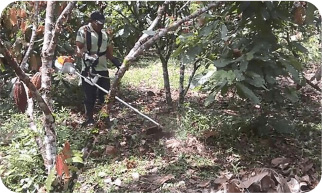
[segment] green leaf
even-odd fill
[[[298,102],[299,100],[299,98],[296,90],[291,88],[285,88],[285,97],[291,101],[292,102]]]
[[[274,6],[272,2],[270,1],[264,1],[264,2],[266,6],[270,11],[274,9]]]
[[[50,192],[50,191],[52,188],[52,184],[55,179],[56,167],[53,167],[50,172],[45,182],[46,191],[49,192]]]
[[[174,58],[178,56],[182,53],[183,45],[181,45],[172,53],[172,57],[174,57]]]
[[[195,46],[191,48],[183,55],[183,63],[185,64],[189,64],[195,61],[195,58],[199,55],[202,50],[203,49],[199,46]]]
[[[215,100],[216,92],[211,92],[213,93],[210,93],[206,100],[205,99],[204,105],[207,107],[212,104]]]
[[[246,60],[249,61],[253,59],[254,57],[254,53],[253,52],[250,52],[246,53]]]
[[[214,61],[214,65],[219,68],[221,68],[227,66],[229,64],[234,62],[236,60],[223,59],[219,59]]]
[[[199,34],[202,36],[207,36],[212,32],[213,32],[214,25],[211,23],[207,23],[209,24],[201,29]],[[217,21],[216,21],[217,23],[219,22]]]
[[[292,66],[288,64],[285,64],[286,70],[291,74],[292,78],[296,83],[300,83],[300,81],[299,72]]]
[[[238,82],[245,80],[245,76],[244,76],[242,71],[240,70],[234,70],[235,75],[236,79],[236,81],[240,81]]]
[[[72,162],[75,163],[83,163],[83,159],[80,157],[72,157]]]
[[[20,154],[18,160],[22,160],[28,162],[33,162],[33,160],[31,156],[27,154]]]
[[[303,53],[308,53],[308,51],[303,45],[298,42],[291,42],[291,45],[295,47],[296,47],[297,50]]]
[[[261,88],[260,87],[265,89],[266,88],[265,85],[265,79],[260,75],[254,72],[250,72],[252,71],[248,72],[247,71],[247,75],[251,78],[247,78],[246,81],[247,82],[252,85],[256,87],[257,87]]]
[[[266,82],[268,82],[270,84],[275,84],[276,83],[276,79],[272,76],[266,75],[265,78]]]
[[[248,61],[247,60],[243,60],[240,64],[240,70],[241,72],[245,72],[247,69],[248,65]]]
[[[307,24],[315,25],[314,24],[314,12],[318,9],[315,7],[316,6],[308,2],[306,2],[307,4],[306,15],[305,19]]]
[[[3,72],[5,71],[5,67],[4,64],[0,63],[0,71]]]
[[[245,2],[241,2],[238,10],[238,13],[241,13],[245,10],[250,6],[250,2],[246,1]]]
[[[228,90],[229,87],[227,83],[223,82],[221,86],[220,87],[221,91],[221,95],[225,96],[224,95],[228,92]]]
[[[254,92],[243,84],[239,82],[236,85],[238,89],[240,89],[241,92],[254,103],[257,104],[261,103],[260,102],[260,100],[254,93]]]
[[[226,39],[228,30],[225,24],[222,24],[221,29],[221,37],[222,39]]]

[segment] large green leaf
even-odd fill
[[[214,61],[214,65],[219,68],[221,68],[227,66],[227,65],[232,63],[236,61],[234,60],[233,60],[222,58],[224,59],[219,59]]]
[[[184,64],[188,64],[194,62],[196,57],[199,55],[202,50],[203,49],[199,46],[195,46],[193,47],[188,50],[187,51],[184,55],[183,58],[183,62]]]
[[[265,81],[264,77],[263,77],[260,75],[254,72],[247,72],[247,74],[249,78],[246,78],[246,82],[247,82],[252,85],[256,87],[262,88],[266,88],[265,85],[266,82]]]
[[[224,24],[222,24],[221,29],[221,38],[226,41],[227,40],[227,36],[228,30],[226,25]]]
[[[212,76],[216,71],[217,70],[210,70],[205,74],[199,74],[195,75],[191,84],[192,88],[197,87],[201,85],[202,85],[208,81],[209,81]]]
[[[247,69],[248,65],[248,61],[247,60],[243,60],[242,62],[241,60],[240,66],[240,70],[241,72],[245,72]]]
[[[201,29],[199,35],[203,36],[207,36],[215,30],[216,30],[219,22],[218,20],[217,20],[213,22],[209,22],[208,25],[207,25]]]
[[[237,84],[236,82],[237,89],[239,89],[244,95],[245,96],[250,99],[253,103],[258,104],[260,103],[260,99],[255,95],[253,91],[243,84],[239,82]]]
[[[180,55],[183,49],[183,45],[181,45],[173,52],[171,57],[175,57],[174,58]]]
[[[299,73],[294,67],[287,63],[283,64],[285,65],[287,71],[291,74],[292,78],[296,83],[300,83],[300,80]]]
[[[307,24],[309,24],[313,25],[314,23],[314,13],[317,9],[312,3],[306,2],[307,4],[306,15],[305,19]]]
[[[45,185],[47,192],[51,192],[50,191],[52,188],[52,183],[53,183],[55,179],[56,167],[53,167],[50,172],[45,182]]]
[[[308,51],[303,45],[298,42],[294,42],[296,41],[292,42],[291,41],[291,45],[294,47],[296,47],[296,49],[303,53],[308,53]]]
[[[275,84],[276,82],[276,81],[275,77],[268,75],[266,75],[265,78],[266,82],[270,84]]]
[[[210,93],[208,97],[206,99],[204,103],[204,104],[206,107],[210,105],[215,101],[215,97],[217,93],[215,92],[211,92],[213,93]]]
[[[235,75],[236,79],[236,81],[240,81],[238,82],[245,80],[245,75],[244,77],[243,71],[239,70],[234,70]]]
[[[299,98],[297,94],[297,90],[296,90],[292,88],[288,88],[288,87],[284,89],[285,95],[286,98],[288,99],[292,102],[298,102]]]

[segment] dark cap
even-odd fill
[[[91,12],[90,19],[93,21],[95,21],[99,23],[100,24],[104,24],[105,20],[105,18],[103,14],[97,11],[96,11],[92,13]]]

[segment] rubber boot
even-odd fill
[[[95,122],[93,118],[93,110],[89,110],[85,105],[85,111],[86,119],[84,123],[81,125],[84,127],[89,126],[93,126]]]

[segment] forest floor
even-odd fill
[[[193,91],[189,92],[184,105],[181,109],[177,108],[178,90],[172,89],[173,105],[166,105],[164,90],[153,83],[147,83],[143,78],[136,84],[125,83],[122,87],[119,97],[140,110],[163,126],[158,127],[118,102],[114,105],[112,114],[113,124],[111,128],[107,129],[103,125],[98,131],[94,129],[98,133],[91,153],[86,162],[85,167],[79,177],[75,188],[75,192],[272,192],[305,192],[315,188],[321,178],[321,95],[308,85],[300,89],[299,101],[295,104],[283,102],[283,105],[271,104],[260,106],[255,106],[231,95],[227,97],[218,97],[215,104],[207,108],[203,105],[207,95]],[[81,128],[74,124],[75,130],[81,131],[89,128]],[[269,111],[266,115],[261,114],[263,108]],[[140,68],[139,72],[144,74],[144,69]],[[131,76],[137,72],[133,69]]]
[[[90,142],[90,154],[85,158],[73,192],[218,192],[306,192],[315,188],[321,178],[321,94],[308,85],[299,88],[299,100],[295,104],[284,100],[279,103],[264,103],[260,106],[251,104],[239,98],[231,91],[226,97],[218,96],[214,105],[204,107],[207,94],[193,90],[189,91],[181,108],[177,108],[179,71],[173,60],[169,68],[173,105],[165,104],[165,94],[163,89],[161,65],[158,61],[150,64],[148,59],[130,68],[122,80],[122,85],[118,96],[125,101],[159,123],[163,127],[158,127],[119,102],[113,106],[111,127],[107,127],[99,121],[95,127],[83,128],[80,123],[84,118],[79,85],[74,87],[61,82],[54,86],[55,113],[58,144],[59,149],[67,139],[73,150],[81,151]],[[19,179],[30,173],[41,184],[44,178],[42,159],[37,152],[37,147],[33,141],[34,135],[30,133],[28,125],[23,123],[22,115],[13,116],[11,108],[13,104],[1,99],[1,107],[8,109],[9,114],[1,114],[0,163],[10,167],[10,172],[1,173],[4,183],[18,189],[19,183],[31,187],[30,183]],[[29,162],[19,157],[30,153],[33,159]],[[311,69],[306,72],[307,78],[311,78],[315,69]],[[100,118],[99,108],[96,108],[96,121]],[[1,166],[0,171],[7,171],[7,167]],[[283,84],[292,84],[292,82],[284,80]],[[33,171],[25,171],[31,167]]]

